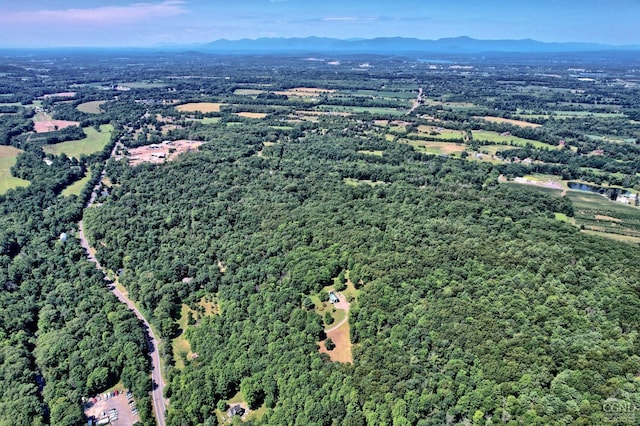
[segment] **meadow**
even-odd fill
[[[10,189],[21,187],[29,186],[29,181],[17,178],[12,176],[10,170],[15,163],[17,157],[22,151],[11,146],[0,146],[0,195],[5,193]]]
[[[70,157],[80,158],[81,155],[89,155],[101,151],[109,143],[113,126],[109,124],[99,126],[101,131],[97,131],[92,127],[88,127],[83,129],[86,135],[85,139],[64,142],[52,145],[47,145],[42,148],[46,153],[55,155],[59,155],[63,153]]]
[[[521,146],[525,146],[528,144],[534,147],[534,148],[555,150],[559,149],[559,147],[535,140],[522,138],[516,136],[500,134],[492,131],[475,130],[472,132],[474,140],[510,145]]]
[[[176,109],[181,112],[199,112],[203,113],[216,112],[220,112],[220,109],[223,104],[222,103],[204,102],[194,102],[192,103],[187,103],[177,106],[176,105]]]
[[[88,101],[90,102],[85,102],[80,104],[76,107],[79,111],[91,114],[101,114],[103,111],[99,107],[107,101]]]

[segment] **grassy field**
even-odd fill
[[[188,119],[191,121],[197,121],[203,124],[214,124],[219,122],[220,121],[220,117],[205,117],[201,119]]]
[[[181,112],[200,112],[204,113],[215,112],[220,112],[220,109],[223,104],[222,103],[204,102],[196,102],[194,103],[188,103],[177,106],[176,105],[176,109]]]
[[[10,168],[15,164],[18,154],[22,152],[22,151],[11,146],[0,146],[0,194],[4,194],[10,189],[20,187],[24,187],[29,185],[29,181],[13,177],[10,172]]]
[[[553,150],[557,150],[559,146],[550,145],[539,141],[517,137],[512,135],[502,135],[496,132],[490,131],[474,131],[472,132],[474,140],[505,144],[511,144],[518,146],[523,146],[530,144],[534,147],[540,149],[540,148]]]
[[[239,113],[234,113],[235,115],[246,118],[258,119],[262,119],[266,117],[268,115],[267,113],[247,112],[237,112]]]
[[[426,136],[436,139],[445,141],[450,140],[461,140],[463,136],[462,132],[458,130],[447,129],[424,125],[420,125],[418,128],[418,133],[413,133],[408,135],[409,137],[413,136],[417,137]]]
[[[498,117],[488,116],[480,117],[487,121],[497,123],[503,123],[510,124],[515,126],[524,127],[531,127],[533,128],[542,126],[538,124],[525,121]]]
[[[190,344],[182,332],[181,334],[172,341],[172,345],[176,369],[177,368],[182,370],[185,366],[184,358],[189,359],[192,355]],[[188,313],[193,311],[184,303],[181,308],[181,315],[178,321],[179,326],[182,331],[186,330],[188,319]]]
[[[51,145],[44,146],[43,149],[46,153],[57,155],[64,153],[68,156],[78,158],[82,155],[89,155],[101,151],[109,143],[113,126],[109,124],[99,126],[101,131],[97,131],[92,127],[87,127],[83,129],[87,137],[81,140],[69,141]]]
[[[635,207],[612,201],[601,195],[589,193],[581,191],[568,191],[567,195],[574,205],[575,215],[575,222],[577,226],[581,226],[584,230],[596,232],[601,235],[617,239],[617,236],[640,238],[640,209]]]
[[[124,83],[120,83],[120,85],[134,89],[160,88],[166,87],[168,85],[164,83],[154,82],[126,82]]]
[[[103,112],[100,108],[100,105],[104,104],[107,101],[89,101],[91,102],[87,102],[80,104],[76,107],[79,111],[91,114],[100,114]]]
[[[406,111],[402,110],[398,110],[394,108],[380,107],[369,107],[347,106],[322,105],[317,108],[322,111],[332,112],[360,113],[365,113],[398,116],[406,115]]]
[[[263,93],[267,93],[266,92],[265,90],[257,89],[235,89],[233,93],[235,94],[233,95],[253,96]]]
[[[375,151],[367,150],[358,150],[360,151],[356,151],[361,154],[377,156],[382,157],[383,155],[383,151],[381,150],[373,150]]]
[[[84,188],[88,183],[92,176],[90,171],[88,171],[83,178],[73,183],[64,189],[61,193],[62,196],[80,195],[80,194]]]
[[[406,143],[414,147],[416,150],[428,153],[435,154],[443,154],[447,155],[456,154],[461,154],[465,149],[465,145],[457,143],[449,142],[426,141],[403,139],[398,140],[402,143]]]

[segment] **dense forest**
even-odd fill
[[[109,292],[108,283],[86,256],[76,236],[80,219],[98,259],[161,335],[169,425],[259,424],[342,425],[636,424],[632,408],[640,405],[640,274],[635,232],[640,231],[640,209],[603,198],[593,208],[595,225],[584,226],[586,202],[567,186],[568,181],[593,184],[632,196],[640,190],[638,90],[626,65],[615,62],[599,80],[588,81],[574,69],[587,63],[551,65],[538,57],[523,65],[458,58],[464,68],[426,63],[409,58],[365,58],[373,67],[359,68],[364,58],[342,58],[338,66],[294,57],[222,57],[192,54],[143,54],[136,63],[104,53],[109,62],[87,64],[93,57],[45,58],[46,72],[24,58],[3,68],[0,143],[16,154],[8,175],[29,182],[25,188],[8,189],[0,197],[0,424],[87,424],[80,400],[120,385],[134,391],[142,424],[153,424],[146,333],[137,318]],[[49,149],[84,138],[83,128],[110,123],[114,129],[107,144],[88,154],[51,154]],[[331,289],[346,295],[349,362],[332,361],[345,342],[332,340],[328,330],[340,317],[328,302]],[[79,125],[34,134],[35,110],[53,120],[71,120]],[[181,140],[203,142],[198,148],[177,156],[158,154],[162,144]],[[506,182],[531,175],[561,181],[563,190]],[[226,410],[235,403],[244,403],[250,415],[228,420]],[[129,163],[140,147],[154,152],[141,165]],[[100,188],[95,206],[86,207],[95,184]],[[74,90],[61,99],[44,95]],[[85,185],[70,196],[69,187],[80,182]]]

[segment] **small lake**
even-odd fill
[[[633,194],[628,191],[619,189],[620,188],[610,188],[589,184],[574,182],[568,182],[568,186],[570,189],[588,192],[595,193],[603,195],[607,195],[608,189],[615,190],[617,194],[625,196],[629,196]]]

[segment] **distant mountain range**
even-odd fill
[[[615,46],[591,43],[554,43],[542,42],[529,39],[517,40],[480,40],[464,36],[452,38],[444,38],[436,40],[426,40],[399,37],[356,40],[347,40],[328,38],[311,37],[303,38],[268,38],[233,40],[219,40],[203,45],[198,46],[195,50],[214,53],[320,53],[380,53],[380,54],[417,52],[451,54],[504,53],[518,52],[523,53],[593,52],[598,51],[640,51],[640,45]]]

